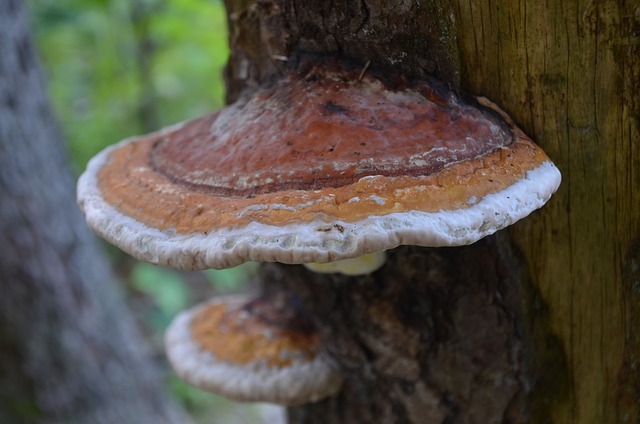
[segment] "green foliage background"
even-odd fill
[[[131,135],[147,132],[153,128],[144,128],[139,115],[143,87],[148,83],[153,86],[157,96],[153,106],[157,111],[159,125],[163,126],[201,115],[223,105],[224,87],[221,74],[228,55],[225,11],[221,2],[213,0],[34,0],[32,7],[40,50],[48,72],[50,93],[66,134],[75,164],[81,169],[89,158],[106,146]],[[139,56],[145,54],[150,62],[150,72],[143,76],[139,64]],[[147,37],[151,45],[150,51],[142,52],[138,45],[141,33]]]
[[[225,10],[221,0],[34,0],[30,3],[33,24],[48,81],[50,97],[68,143],[72,163],[77,173],[81,172],[90,158],[106,146],[133,135],[149,132],[174,123],[197,117],[222,106],[224,102],[222,71],[229,53],[227,39]],[[215,294],[252,289],[251,281],[255,273],[253,264],[229,270],[200,273],[185,273],[137,262],[113,248],[107,247],[118,275],[125,287],[128,299],[161,358],[163,330],[177,313]],[[276,412],[263,407],[243,408],[212,395],[201,392],[170,376],[170,385],[175,395],[199,422],[225,423],[274,422]]]

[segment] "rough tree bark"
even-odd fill
[[[339,423],[362,422],[399,423],[637,423],[640,419],[640,98],[640,8],[635,1],[552,0],[544,2],[511,1],[473,2],[454,0],[329,2],[322,0],[227,0],[232,53],[227,70],[228,100],[279,77],[302,54],[336,55],[364,65],[393,69],[418,78],[431,74],[449,83],[452,89],[487,96],[506,110],[548,153],[565,175],[561,189],[545,208],[506,231],[465,248],[445,249],[400,248],[392,252],[390,263],[373,276],[357,278],[313,276],[301,268],[272,265],[263,268],[264,282],[298,294],[305,302],[321,332],[324,347],[346,375],[345,389],[334,399],[289,410],[291,423]]]
[[[18,0],[0,0],[0,423],[27,423],[185,423],[190,421],[177,407],[165,397],[158,373],[121,299],[115,291],[114,278],[88,230],[75,204],[74,187],[62,149],[61,137],[46,98],[43,81],[27,25],[23,3]]]

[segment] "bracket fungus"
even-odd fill
[[[319,343],[318,336],[310,322],[306,321],[299,311],[285,295],[266,295],[250,301],[238,296],[219,297],[179,314],[167,330],[165,341],[167,355],[176,373],[187,382],[199,388],[219,394],[238,401],[255,401],[275,403],[289,406],[314,402],[335,394],[342,385],[342,376],[318,351]]]
[[[474,98],[464,99],[437,82],[411,81],[401,76],[366,72],[328,61],[322,64],[300,66],[272,85],[215,113],[147,135],[128,139],[99,153],[90,163],[78,182],[78,200],[92,230],[137,258],[149,262],[189,270],[231,267],[247,261],[295,263],[327,263],[384,251],[401,245],[450,246],[469,244],[519,220],[545,204],[560,184],[560,174],[547,155],[500,113],[480,105]],[[351,274],[370,272],[382,263],[377,259],[375,266],[360,270],[349,263]],[[340,263],[327,271],[341,271]]]
[[[400,76],[357,69],[326,60],[323,64],[303,63],[276,82],[216,112],[145,136],[130,138],[108,148],[92,159],[78,182],[78,201],[92,230],[140,260],[187,270],[230,267],[249,261],[306,264],[311,270],[355,275],[373,272],[384,264],[385,251],[401,245],[450,246],[470,244],[521,219],[546,203],[561,183],[560,173],[544,152],[519,130],[503,112],[482,99],[466,98],[433,81],[412,81]],[[169,328],[166,341],[168,355],[178,374],[196,386],[240,400],[267,401],[291,405],[309,402],[331,395],[340,388],[341,377],[319,356],[317,335],[275,326],[251,309],[255,303],[225,297],[181,314]]]

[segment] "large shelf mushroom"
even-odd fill
[[[399,76],[385,76],[369,72],[359,79],[359,70],[329,62],[294,70],[275,84],[217,112],[140,137],[130,138],[105,150],[92,159],[78,183],[78,201],[92,230],[140,260],[188,270],[231,267],[247,261],[274,261],[286,263],[326,263],[390,249],[400,245],[449,246],[469,244],[519,220],[544,204],[560,184],[560,173],[541,149],[495,112],[472,101],[464,101],[437,83],[409,81]]]
[[[474,98],[464,99],[435,82],[410,81],[400,76],[366,72],[327,60],[322,64],[302,65],[272,85],[215,113],[111,146],[93,158],[78,183],[78,201],[92,230],[140,260],[188,270],[231,267],[247,261],[270,261],[306,265],[321,272],[342,272],[352,275],[371,272],[383,265],[384,251],[401,245],[448,246],[470,244],[515,222],[544,205],[560,185],[560,174],[547,155],[497,110],[481,106]],[[205,313],[198,309],[179,317],[166,339],[176,370],[207,389],[221,391],[218,378],[204,384],[194,369],[214,362],[213,375],[220,371],[218,356],[204,345],[191,342],[194,317]],[[245,375],[242,367],[223,365],[225,379],[229,379],[229,370],[236,370],[239,378]],[[331,377],[330,392],[336,389],[338,379]],[[221,306],[206,306],[206,311],[220,311]],[[260,400],[262,395],[252,394],[245,399]]]

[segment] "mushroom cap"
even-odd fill
[[[290,263],[329,262],[404,245],[447,246],[470,244],[521,219],[545,203],[560,184],[560,172],[539,147],[497,113],[476,103],[473,99],[464,100],[435,82],[415,81],[369,72],[360,79],[358,70],[331,63],[294,70],[272,86],[209,115],[144,136],[127,139],[96,155],[78,182],[78,201],[92,230],[140,260],[185,269],[227,268],[250,260]]]
[[[165,336],[166,351],[173,368],[182,379],[199,388],[239,401],[267,402],[288,405],[312,403],[334,394],[341,388],[343,378],[318,352],[319,339],[315,331],[305,328],[287,328],[262,319],[248,311],[246,299],[237,295],[216,298],[178,315],[170,325]]]

